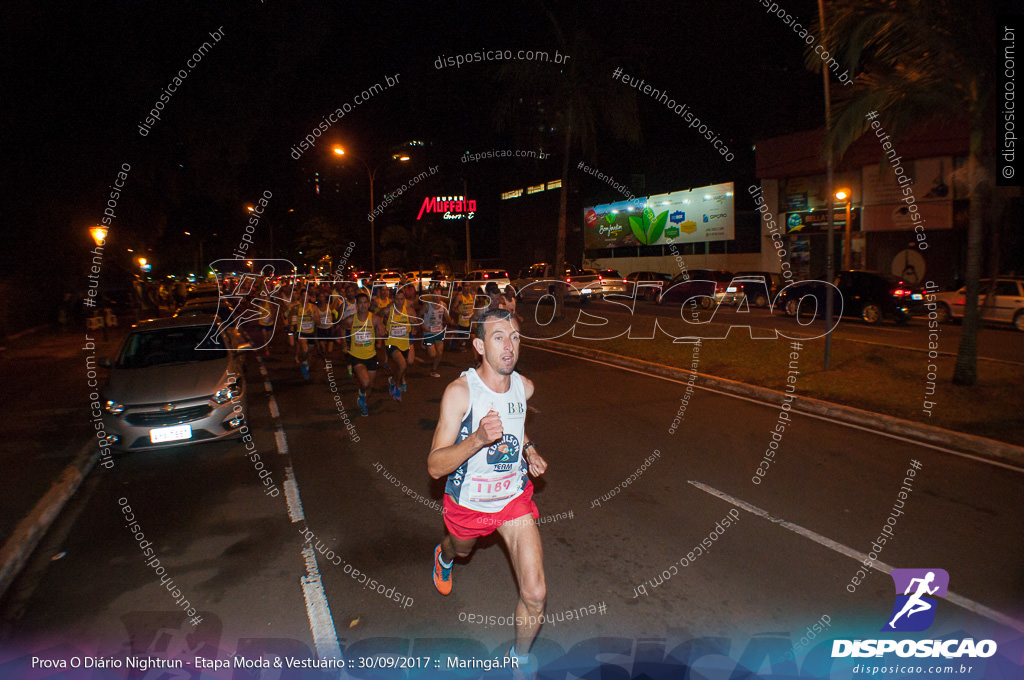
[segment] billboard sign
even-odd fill
[[[629,247],[678,243],[733,240],[735,231],[733,182],[703,187],[584,208],[584,239],[586,249]]]

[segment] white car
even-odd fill
[[[404,277],[403,273],[393,270],[382,270],[376,274],[375,280],[382,281],[389,289],[394,289]]]
[[[991,287],[991,281],[987,279],[979,281],[979,313],[983,321],[999,323],[1012,324],[1020,331],[1024,331],[1024,278],[1017,277],[996,278],[993,304],[989,307],[984,306],[985,299]],[[965,287],[955,291],[936,293],[937,313],[940,322],[958,321],[963,319],[966,297]]]
[[[504,293],[506,286],[512,285],[507,270],[493,269],[472,270],[464,279],[471,282],[474,287],[484,288],[486,284],[492,281],[497,283],[501,292]]]

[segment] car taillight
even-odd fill
[[[628,280],[627,279],[623,279],[622,283],[627,284],[628,282]]]
[[[911,291],[907,289],[901,288],[897,288],[892,291],[892,294],[896,297],[902,297],[911,295]]]
[[[567,277],[566,279],[566,283],[571,283],[571,277]]]
[[[484,279],[486,279],[490,276],[489,275],[485,273],[483,276]]]
[[[598,277],[598,281],[601,282],[603,282],[603,277],[599,275]]]

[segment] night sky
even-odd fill
[[[546,6],[540,2],[288,3],[268,0],[181,5],[166,3],[6,3],[3,12],[3,91],[4,225],[10,238],[2,268],[8,273],[37,274],[43,269],[62,286],[75,288],[89,242],[87,228],[99,221],[119,166],[128,162],[132,169],[108,241],[112,248],[192,249],[183,230],[206,237],[207,255],[227,256],[246,222],[242,207],[268,189],[275,195],[269,216],[278,222],[277,248],[286,249],[288,223],[320,213],[365,230],[366,170],[340,167],[330,156],[330,144],[341,141],[367,159],[385,158],[394,146],[410,139],[429,140],[429,164],[440,164],[439,176],[423,186],[424,192],[454,193],[466,176],[492,206],[517,165],[495,160],[460,165],[461,153],[514,147],[523,131],[498,128],[495,109],[503,88],[494,75],[506,62],[485,62],[437,70],[435,59],[485,49],[560,49]],[[632,147],[600,129],[590,165],[625,181],[642,173],[649,193],[752,178],[754,140],[822,125],[821,77],[803,69],[801,40],[756,0],[723,2],[627,2],[549,3],[564,35],[586,35],[594,70],[615,63],[685,103],[726,139],[737,158],[729,164],[678,116],[647,95],[637,93],[641,143]],[[397,73],[401,83],[355,108],[297,162],[288,153],[326,115],[369,86]],[[224,34],[173,94],[147,137],[138,130],[163,90],[199,45],[220,29]],[[581,201],[616,200],[615,191],[588,177],[576,174]],[[815,22],[814,2],[802,0],[786,8],[806,23]],[[313,198],[309,178],[317,171],[334,190]],[[553,161],[524,172],[558,177],[561,165]],[[385,171],[377,180],[377,200],[397,179]],[[494,249],[484,238],[481,255]]]

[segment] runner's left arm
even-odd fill
[[[540,456],[536,445],[524,431],[524,455],[528,465],[530,474],[534,476],[540,476],[547,470],[547,462]],[[524,376],[520,376],[523,382],[525,394],[527,401],[531,398],[534,392],[534,385],[532,381]],[[534,444],[526,449],[528,443]]]

